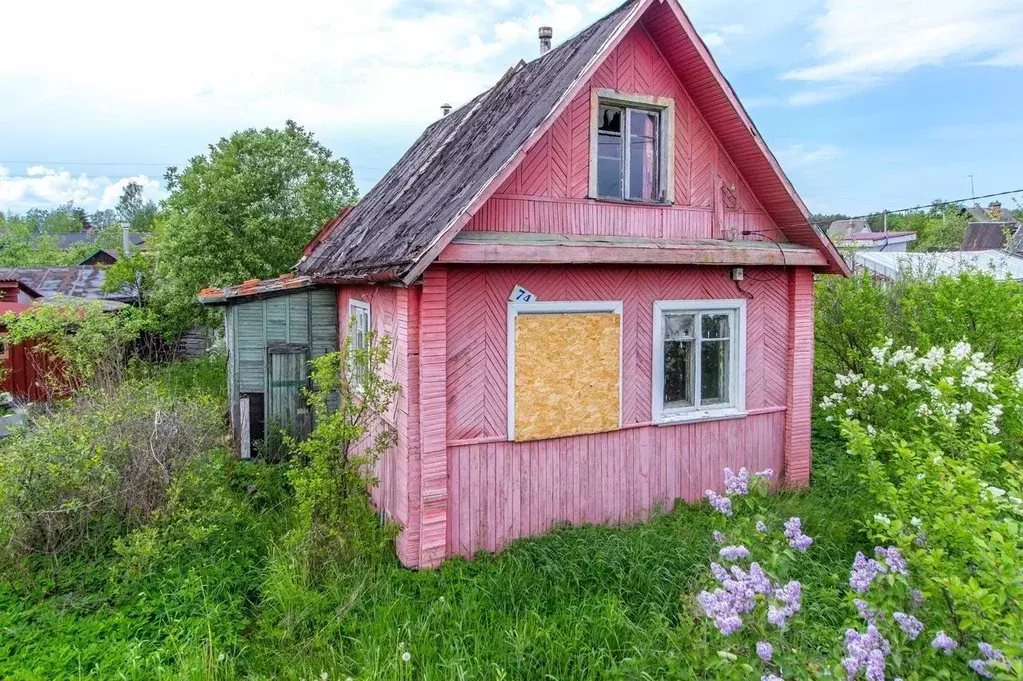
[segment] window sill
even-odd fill
[[[704,409],[682,412],[663,414],[653,422],[658,426],[666,426],[690,423],[745,418],[748,413],[744,410],[733,407],[717,409]]]
[[[625,199],[609,197],[593,196],[588,196],[590,200],[602,203],[631,206],[652,207],[669,207],[675,204],[672,200],[656,201],[652,201]]]

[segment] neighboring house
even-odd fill
[[[120,255],[117,251],[110,249],[98,249],[92,254],[80,262],[79,265],[94,266],[110,266],[116,263],[119,259]]]
[[[676,0],[631,0],[538,60],[513,66],[491,89],[433,123],[363,200],[320,236],[298,265],[295,286],[334,291],[340,335],[354,323],[353,344],[363,346],[371,329],[391,340],[390,376],[402,389],[388,418],[397,430],[397,445],[379,461],[373,500],[402,529],[396,541],[399,559],[408,567],[434,566],[446,557],[499,549],[515,538],[541,533],[560,523],[631,522],[679,500],[698,501],[706,489],[723,489],[723,467],[773,468],[784,484],[805,485],[809,482],[813,352],[814,273],[849,273],[839,253],[816,225]],[[259,344],[234,350],[239,360],[262,361]],[[224,290],[206,290],[200,300],[231,305]],[[288,279],[248,285],[285,288]]]
[[[1000,202],[994,201],[986,209],[976,204],[965,209],[972,221],[968,226],[961,250],[966,251],[993,249],[1005,249],[1018,254],[1023,248],[1023,223],[1014,216],[1012,212],[1002,207]]]
[[[997,250],[979,250],[968,252],[907,253],[856,252],[853,256],[856,268],[863,268],[879,279],[894,281],[908,275],[916,277],[931,278],[943,275],[955,276],[961,273],[978,271],[990,273],[1000,279],[1010,279],[1023,282],[1023,258]]]
[[[105,278],[105,270],[102,266],[78,266],[25,268],[0,268],[0,279],[8,279],[20,281],[36,291],[47,301],[62,297],[90,300],[102,300],[106,309],[115,309],[123,305],[132,303],[135,298],[128,292],[106,293],[101,289]]]
[[[98,232],[94,227],[81,232],[63,233],[57,233],[50,235],[56,238],[56,245],[59,250],[68,250],[75,246],[82,244],[92,244],[97,240]],[[137,248],[144,248],[148,234],[132,233],[128,235],[128,239],[131,246]]]
[[[842,238],[834,240],[835,245],[841,249],[852,249],[856,251],[903,252],[907,250],[908,244],[916,240],[917,236],[915,232],[910,231],[874,232],[869,230],[848,234]]]
[[[871,231],[867,219],[844,219],[842,220],[836,220],[828,224],[827,233],[832,240],[836,242],[851,235]]]
[[[0,392],[9,393],[18,399],[34,401],[47,399],[49,392],[46,388],[44,379],[52,364],[46,356],[33,353],[31,343],[11,345],[5,342],[7,328],[0,321]],[[19,316],[42,296],[31,287],[16,279],[7,278],[0,273],[0,318],[9,312]]]

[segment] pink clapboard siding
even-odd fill
[[[781,239],[781,234],[722,147],[643,25],[638,25],[629,32],[598,69],[585,88],[578,93],[505,182],[474,216],[465,229],[472,231],[509,231],[654,237],[672,239],[694,239],[721,238],[724,229],[755,232],[766,238]],[[612,88],[628,94],[668,97],[675,101],[674,142],[674,206],[651,206],[599,203],[588,198],[591,107],[590,90],[597,88]],[[725,200],[723,187],[735,185],[734,195]]]
[[[346,286],[338,288],[339,327],[342,338],[346,332],[349,320],[349,300],[357,300],[369,304],[371,325],[380,338],[390,338],[390,354],[388,366],[384,368],[384,376],[402,386],[408,385],[410,373],[408,348],[410,335],[416,332],[415,319],[409,320],[409,299],[412,295],[412,290],[386,286]],[[407,391],[403,389],[390,412],[384,416],[387,424],[396,429],[398,436],[396,446],[384,453],[377,462],[374,472],[380,483],[371,490],[373,501],[378,507],[386,509],[395,521],[404,525],[408,522],[410,496],[408,487],[410,458],[408,454],[410,446],[408,429],[410,404]]]
[[[625,522],[644,518],[654,505],[669,509],[676,499],[695,500],[708,488],[720,489],[723,466],[785,469],[784,448],[788,431],[789,384],[806,379],[790,365],[789,342],[806,338],[792,332],[789,307],[792,276],[782,268],[749,269],[746,280],[738,284],[729,278],[727,268],[692,268],[540,267],[448,267],[446,285],[448,298],[447,315],[448,554],[470,555],[478,550],[496,550],[514,538],[540,533],[560,522]],[[543,300],[623,300],[623,429],[615,432],[526,443],[507,443],[507,357],[506,304],[514,284],[521,284]],[[671,426],[651,426],[652,325],[654,300],[747,298],[747,418]],[[800,417],[791,423],[793,438],[808,441],[808,421]],[[813,279],[808,270],[800,282]]]

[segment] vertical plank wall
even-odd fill
[[[783,237],[754,195],[645,29],[640,25],[633,28],[599,68],[596,73],[523,160],[520,165],[466,226],[466,230],[541,232],[653,237],[675,239],[720,238],[726,228],[737,234],[745,229],[775,240]],[[611,88],[629,94],[669,97],[675,101],[674,142],[674,205],[669,207],[597,203],[588,199],[589,157],[591,109],[590,92],[594,88]],[[726,199],[721,187],[735,185]]]
[[[788,386],[798,384],[802,391],[810,377],[804,350],[795,364],[789,362],[789,343],[811,343],[801,311],[793,333],[791,305],[803,308],[810,272],[794,274],[781,268],[748,268],[746,280],[737,284],[729,278],[727,268],[648,268],[508,266],[448,268],[446,275],[447,305],[447,549],[448,555],[497,550],[512,539],[543,532],[558,522],[624,522],[643,518],[656,504],[669,509],[677,498],[696,501],[706,488],[721,488],[723,466],[787,469],[783,456],[786,440],[799,445],[808,432],[809,401],[790,399]],[[623,429],[615,432],[524,443],[506,442],[507,366],[506,301],[513,285],[521,284],[544,300],[623,300]],[[747,418],[661,427],[651,426],[652,307],[655,300],[747,297]],[[793,472],[797,482],[805,480],[802,461],[809,463],[808,440],[805,456]],[[788,420],[789,409],[799,412]]]

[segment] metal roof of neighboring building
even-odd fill
[[[133,297],[125,293],[106,293],[101,289],[106,276],[104,268],[92,266],[71,266],[69,267],[29,268],[8,268],[0,269],[0,278],[18,280],[40,293],[44,299],[51,299],[60,296],[92,300],[131,302]]]
[[[1011,233],[1015,227],[1014,223],[998,222],[975,222],[968,225],[960,248],[961,251],[998,250],[1003,248],[1006,242],[1007,232]]]
[[[988,272],[1000,279],[1011,279],[1023,282],[1023,258],[995,250],[980,250],[982,251],[925,253],[915,252],[886,252],[864,251],[855,253],[853,259],[855,264],[868,270],[876,275],[887,279],[896,280],[904,273],[927,279],[931,279],[943,275],[955,276],[961,273],[976,272]]]

